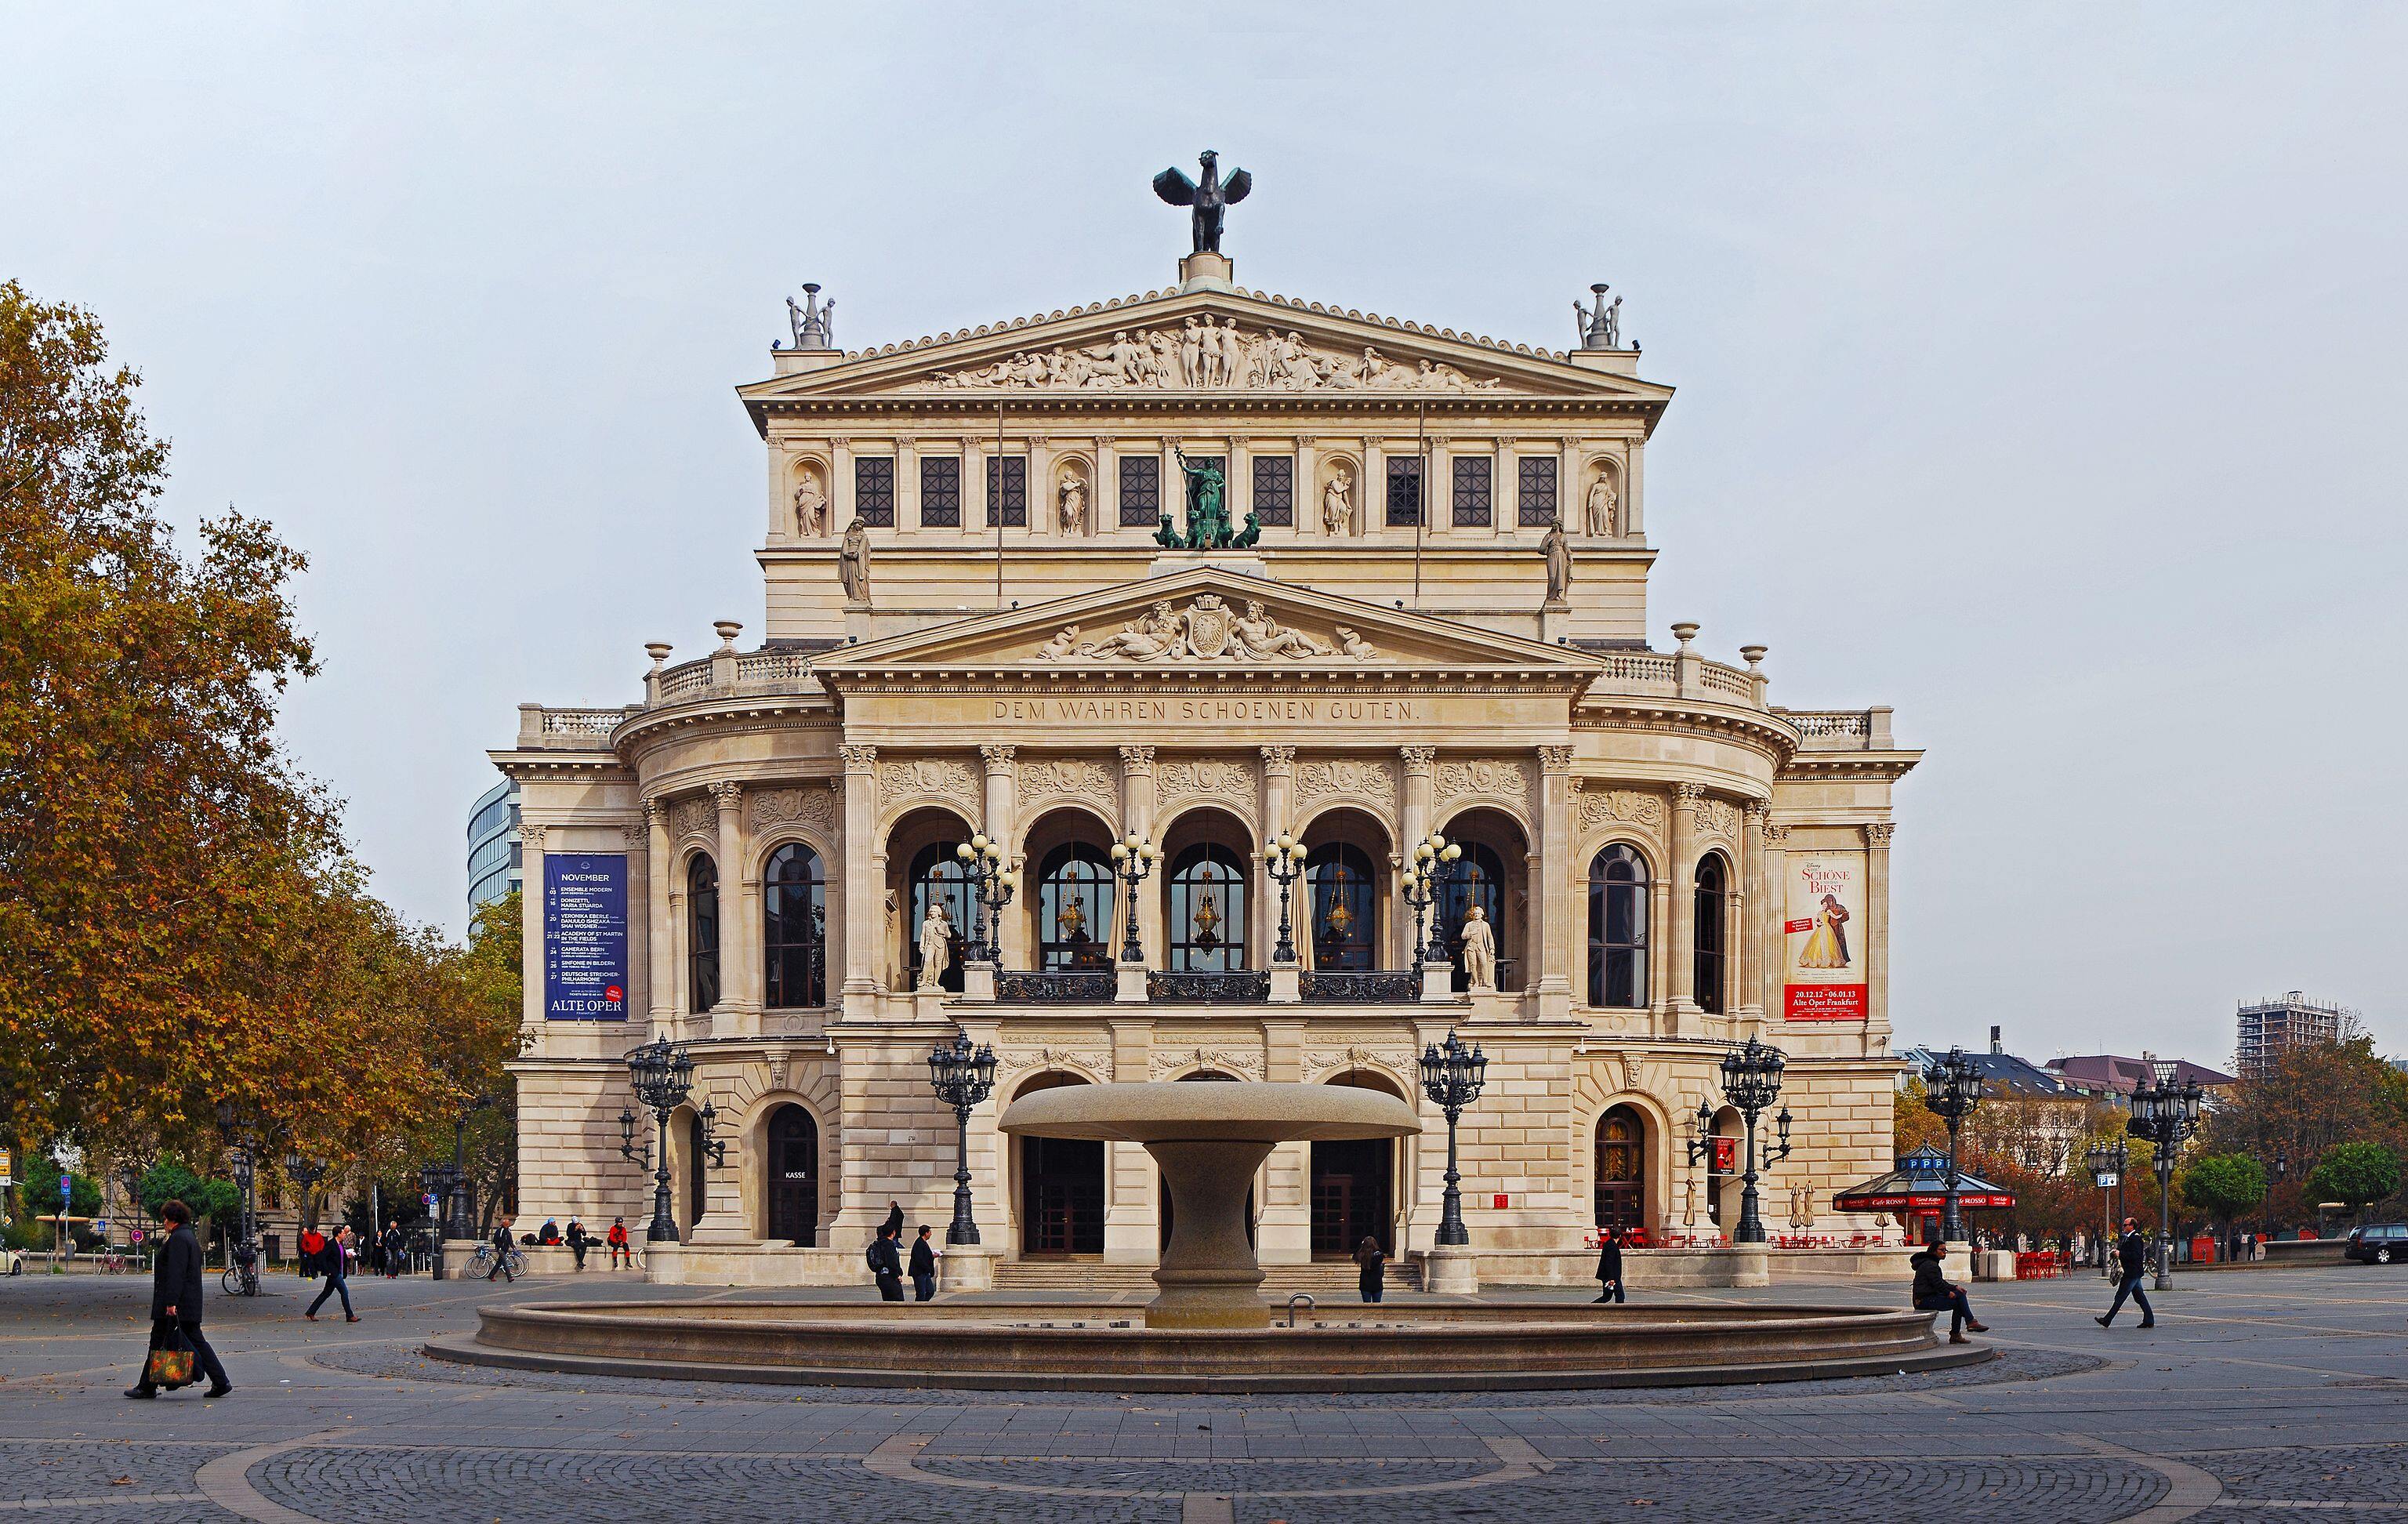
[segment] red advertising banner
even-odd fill
[[[1713,1140],[1711,1172],[1731,1174],[1737,1170],[1738,1139],[1717,1135]]]
[[[1867,1017],[1866,988],[1864,985],[1784,985],[1784,1018],[1789,1021],[1862,1021]]]
[[[1784,925],[1784,935],[1810,933],[1813,930],[1815,923],[1812,917],[1786,920]]]

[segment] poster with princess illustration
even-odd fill
[[[1862,852],[1800,853],[1788,857],[1784,922],[1785,964],[1784,1014],[1789,1021],[1862,1021],[1867,1016],[1863,899],[1867,858]]]

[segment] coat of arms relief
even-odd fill
[[[1090,637],[1079,624],[1066,626],[1035,652],[1036,660],[1052,662],[1124,660],[1143,663],[1184,661],[1235,663],[1316,659],[1361,662],[1375,659],[1380,653],[1350,626],[1335,625],[1332,640],[1324,641],[1297,628],[1282,625],[1260,600],[1245,599],[1242,611],[1230,608],[1218,594],[1200,594],[1183,610],[1176,610],[1168,599],[1156,601],[1147,612],[1108,634]]]

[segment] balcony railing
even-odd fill
[[[1269,997],[1269,974],[1266,971],[1197,971],[1150,970],[1146,983],[1149,1001],[1201,1003],[1265,1002]]]
[[[1000,970],[994,979],[997,1002],[1039,1003],[1111,1003],[1116,992],[1116,975],[1112,970]]]
[[[1300,975],[1300,997],[1306,1003],[1416,1003],[1421,996],[1420,975],[1409,970],[1360,970],[1354,971],[1307,972]]]

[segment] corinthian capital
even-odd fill
[[[1122,745],[1118,750],[1125,772],[1135,774],[1151,774],[1154,767],[1154,746],[1148,744]]]
[[[1894,822],[1865,823],[1861,828],[1868,847],[1886,848],[1890,843],[1895,828]]]
[[[1677,806],[1693,811],[1704,802],[1706,791],[1702,785],[1693,783],[1679,783],[1674,785],[1674,796]]]
[[[1016,745],[1004,743],[990,743],[981,745],[979,751],[989,771],[1000,770],[1010,767],[1016,754]]]
[[[1429,746],[1406,746],[1398,749],[1407,775],[1427,774],[1432,769],[1436,755],[1436,748]]]
[[[744,787],[739,782],[724,781],[710,784],[705,786],[716,802],[718,809],[723,812],[733,812],[739,808]]]
[[[854,743],[839,745],[839,755],[845,771],[849,773],[871,773],[874,769],[878,753],[875,745]]]
[[[1571,770],[1575,750],[1571,745],[1542,745],[1538,748],[1543,772],[1557,774],[1567,773]]]
[[[1287,745],[1272,745],[1260,748],[1260,755],[1266,769],[1284,769],[1292,768],[1296,753],[1296,747]]]

